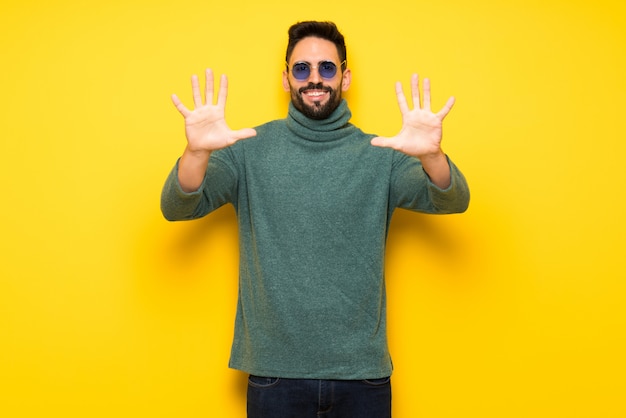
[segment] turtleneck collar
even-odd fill
[[[317,120],[309,118],[296,109],[292,102],[289,103],[289,107],[287,121],[287,127],[298,136],[311,141],[320,142],[324,142],[336,140],[342,138],[351,133],[357,128],[350,124],[351,112],[348,107],[345,99],[342,99],[339,105],[328,118],[321,120]]]

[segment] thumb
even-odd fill
[[[372,146],[384,147],[391,148],[392,146],[392,142],[389,138],[385,137],[382,137],[378,136],[380,137],[375,137],[370,141]]]
[[[238,140],[256,136],[257,133],[255,129],[249,128],[233,131],[233,136]]]

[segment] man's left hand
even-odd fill
[[[431,112],[431,102],[430,81],[426,78],[423,82],[423,102],[420,96],[419,81],[418,74],[413,74],[411,81],[411,90],[414,109],[410,109],[400,82],[396,82],[396,92],[398,104],[402,115],[402,130],[394,137],[375,137],[371,142],[373,146],[389,147],[418,158],[427,157],[441,153],[442,125],[444,119],[453,107],[455,100],[452,96],[438,113]]]

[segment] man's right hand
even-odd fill
[[[212,70],[207,69],[205,73],[206,80],[205,93],[205,100],[203,100],[197,75],[192,76],[192,90],[194,105],[194,110],[189,110],[176,95],[172,95],[172,101],[185,120],[185,130],[187,141],[187,146],[184,153],[179,162],[178,175],[180,184],[184,191],[189,192],[197,190],[202,183],[211,152],[230,146],[239,140],[251,137],[256,135],[256,130],[249,128],[238,130],[231,130],[225,122],[225,108],[228,86],[226,75],[221,76],[217,100],[217,104],[213,104],[214,82]]]

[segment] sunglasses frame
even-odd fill
[[[339,66],[332,61],[328,60],[321,61],[315,66],[308,62],[304,61],[299,61],[294,63],[290,68],[287,62],[287,71],[293,75],[295,79],[300,81],[304,81],[311,77],[311,69],[317,69],[320,76],[324,79],[328,80],[333,78],[337,73],[337,69],[344,66],[347,61],[345,60],[340,63]],[[301,65],[303,64],[308,67],[308,73],[306,77],[302,78],[297,77],[293,69],[297,65]],[[328,77],[324,76],[319,69],[322,65],[331,63],[334,67],[334,71],[332,76]],[[346,70],[342,69],[342,73]]]

